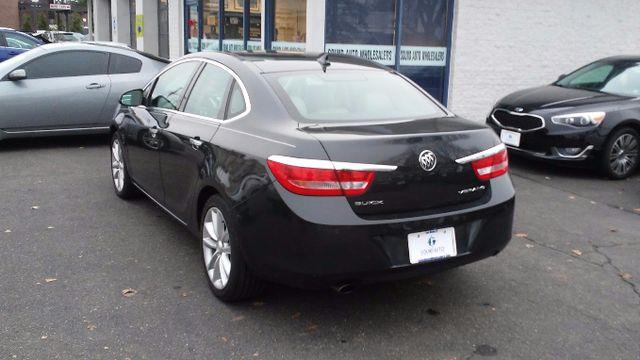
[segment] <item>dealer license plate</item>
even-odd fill
[[[408,245],[410,261],[412,264],[455,256],[457,255],[455,232],[453,227],[444,228],[408,234]]]
[[[500,136],[501,140],[504,144],[516,147],[520,146],[521,135],[520,133],[508,130],[501,130],[501,132]]]

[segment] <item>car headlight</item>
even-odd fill
[[[551,121],[555,124],[566,125],[578,127],[584,127],[598,125],[605,119],[606,113],[604,112],[588,112],[586,113],[579,113],[562,115],[552,116]]]

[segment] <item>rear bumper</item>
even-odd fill
[[[270,186],[268,190],[244,204],[238,206],[243,254],[252,270],[262,277],[272,281],[303,287],[325,287],[347,282],[352,283],[366,283],[405,278],[435,273],[495,255],[507,245],[511,237],[514,207],[514,199],[512,188],[509,197],[484,208],[436,217],[407,221],[379,222],[369,225],[324,225],[305,220],[293,212],[283,201],[274,187]],[[456,236],[457,256],[441,260],[411,265],[409,259],[407,234],[444,227],[455,227]],[[511,187],[509,179],[506,175],[504,181]]]

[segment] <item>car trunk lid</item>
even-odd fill
[[[349,202],[356,214],[365,217],[381,217],[407,216],[411,213],[440,212],[469,207],[488,200],[490,193],[490,181],[479,181],[470,164],[458,164],[456,160],[487,149],[500,143],[495,134],[483,125],[455,117],[370,124],[347,124],[341,125],[325,124],[301,127],[301,129],[318,139],[332,161],[397,166],[396,171],[376,172],[372,185],[364,195],[347,197]]]

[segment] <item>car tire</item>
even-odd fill
[[[602,150],[600,161],[601,170],[604,175],[612,179],[618,180],[626,178],[633,174],[638,167],[639,159],[640,141],[640,137],[637,131],[632,128],[624,127],[617,130],[609,136]]]
[[[238,226],[236,220],[236,213],[220,195],[214,195],[206,202],[202,212],[201,226],[204,272],[210,288],[215,296],[225,302],[234,302],[248,299],[258,295],[264,290],[265,282],[259,278],[249,269],[238,245]]]
[[[123,149],[122,142],[117,133],[112,135],[111,144],[111,165],[112,183],[117,196],[123,199],[130,199],[135,197],[140,194],[129,176],[123,154]]]

